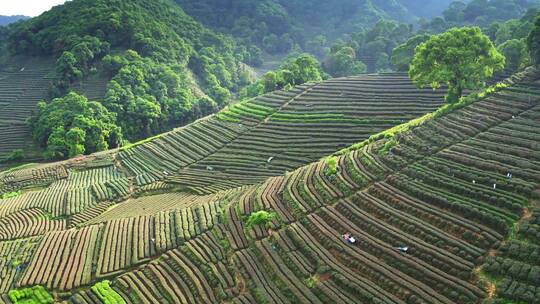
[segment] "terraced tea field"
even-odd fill
[[[14,197],[0,201],[0,302],[9,303],[7,291],[41,284],[58,299],[74,303],[177,303],[476,303],[490,297],[538,304],[540,283],[535,275],[537,270],[540,166],[540,76],[531,72],[514,77],[507,88],[390,138],[384,138],[336,154],[332,162],[322,158],[387,128],[436,109],[441,103],[442,92],[415,90],[402,75],[367,76],[339,79],[275,93],[233,106],[225,111],[134,147],[54,164],[28,168],[0,174],[0,193],[22,192]],[[247,225],[253,214],[263,210],[276,215],[268,223]],[[343,241],[343,233],[351,233],[356,239],[355,245]]]
[[[0,157],[17,149],[22,149],[32,144],[30,136],[30,131],[26,123],[26,119],[30,117],[36,108],[37,103],[47,97],[53,63],[43,59],[23,58],[16,58],[0,68]]]
[[[26,57],[19,57],[11,60],[0,67],[0,161],[13,150],[24,149],[28,152],[38,150],[31,138],[31,130],[27,125],[26,121],[34,112],[38,102],[49,98],[49,88],[54,76],[54,62],[49,59]],[[74,89],[91,100],[101,100],[105,96],[108,79],[99,75],[94,75],[74,85]]]
[[[135,176],[135,182],[139,187],[163,179],[197,193],[204,194],[261,181],[268,177],[278,175],[319,159],[349,145],[366,139],[371,135],[434,110],[441,105],[443,90],[417,90],[403,74],[388,74],[383,76],[363,76],[337,79],[315,84],[300,86],[288,91],[280,91],[243,103],[236,104],[215,116],[190,125],[178,131],[173,131],[150,143],[121,152],[118,157],[125,169]]]

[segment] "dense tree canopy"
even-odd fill
[[[447,102],[455,102],[461,97],[464,89],[475,89],[482,85],[484,81],[493,75],[494,71],[504,69],[505,58],[497,50],[487,36],[484,35],[478,27],[453,28],[442,34],[436,35],[416,48],[414,57],[408,74],[418,87],[430,86],[436,88],[443,84],[447,85],[449,91],[447,97]]]
[[[121,129],[116,124],[116,119],[115,114],[110,112],[98,102],[88,101],[86,97],[73,93],[69,93],[65,97],[55,99],[49,103],[41,102],[38,106],[38,115],[32,119],[31,124],[33,128],[33,135],[35,139],[42,147],[46,147],[46,158],[55,159],[69,157],[85,153],[90,153],[116,147],[120,145],[122,141],[122,134]]]
[[[133,49],[142,57],[152,58],[155,62],[192,68],[203,81],[203,89],[207,89],[210,97],[227,98],[232,91],[236,90],[238,85],[240,69],[239,61],[246,59],[257,60],[257,51],[237,53],[235,44],[233,40],[205,28],[183,12],[177,5],[165,0],[150,1],[136,0],[125,1],[117,0],[78,0],[56,7],[40,16],[14,26],[9,39],[11,52],[18,54],[45,55],[54,55],[60,58],[58,69],[60,80],[60,90],[56,95],[65,94],[70,83],[84,76],[112,49]],[[251,56],[243,59],[242,55]]]
[[[520,58],[516,54],[523,54],[527,52],[523,43],[533,26],[534,20],[539,11],[540,1],[536,0],[482,0],[466,1],[453,1],[443,13],[443,17],[437,17],[429,21],[422,19],[419,23],[420,27],[415,34],[420,35],[426,34],[430,35],[444,32],[453,27],[473,25],[481,27],[483,32],[490,38],[498,49],[513,58],[521,62],[516,64],[513,60],[508,60],[504,70],[509,73],[514,72],[526,66],[530,61],[528,57]],[[395,49],[392,58],[392,62],[397,70],[404,70],[411,61],[407,62],[411,49],[411,45],[404,44]],[[521,42],[515,41],[505,43],[511,40],[521,40]]]
[[[25,20],[29,18],[28,16],[19,15],[7,16],[0,15],[0,26],[5,26],[21,20]]]
[[[335,77],[339,77],[359,74],[364,73],[368,70],[367,69],[364,63],[357,60],[356,55],[356,51],[352,47],[348,46],[342,46],[336,53],[332,52],[326,59],[324,63],[324,67],[327,72],[331,75]]]
[[[540,65],[540,16],[534,21],[534,26],[531,31],[527,38],[527,42],[528,52],[529,52],[531,61],[536,65]]]
[[[179,6],[168,0],[147,1],[143,0],[79,0],[67,2],[37,17],[11,26],[3,36],[7,38],[9,50],[13,54],[52,56],[56,58],[56,79],[52,88],[51,97],[63,97],[87,77],[97,74],[109,80],[106,96],[101,102],[109,112],[115,114],[126,138],[132,141],[166,131],[172,127],[187,123],[212,112],[228,103],[233,95],[245,84],[243,61],[260,62],[261,52],[257,48],[245,47],[239,49],[233,39],[209,30],[184,13]],[[38,136],[40,144],[45,146],[49,142],[55,146],[59,145],[60,139],[83,140],[82,133],[75,130],[67,137],[58,128],[49,128],[45,120],[38,119],[33,125],[37,130],[47,130],[54,135],[50,142]],[[80,146],[72,145],[72,150],[61,151],[54,156],[72,154]],[[86,152],[95,150],[86,146]],[[64,126],[65,133],[71,132]],[[86,134],[86,141],[92,137]],[[67,103],[55,103],[59,106]]]
[[[514,19],[518,19],[527,14],[529,10],[533,10],[540,6],[540,1],[536,0],[473,0],[469,1],[463,0],[456,0],[451,3],[443,13],[443,18],[435,18],[430,21],[423,19],[420,23],[422,31],[426,31],[432,33],[439,33],[456,26],[473,25],[486,28],[499,23]]]
[[[416,47],[420,44],[426,41],[430,38],[430,35],[424,34],[420,34],[422,35],[417,35],[410,38],[407,42],[400,45],[393,49],[391,59],[392,64],[397,71],[409,71],[409,65],[413,58]]]
[[[242,97],[254,97],[266,93],[304,83],[315,81],[321,81],[325,76],[320,64],[313,56],[306,54],[300,54],[300,55],[288,57],[278,70],[267,72],[262,78],[262,79],[247,87],[242,93]]]
[[[217,109],[217,105],[210,99],[203,97],[196,97],[189,88],[190,80],[186,78],[185,67],[178,65],[173,66],[155,62],[148,58],[143,58],[133,50],[120,55],[109,55],[104,58],[104,64],[111,74],[116,74],[108,85],[106,95],[103,104],[112,112],[117,113],[118,123],[122,128],[127,138],[133,140],[161,132],[173,126],[184,124],[196,118],[209,114]]]
[[[506,59],[506,63],[505,68],[511,71],[516,71],[529,65],[529,57],[527,53],[527,49],[526,42],[522,39],[511,39],[501,44],[497,49],[500,53],[504,55]]]
[[[382,19],[397,20],[401,22],[411,22],[415,20],[421,7],[423,16],[431,16],[436,11],[441,10],[448,0],[428,0],[428,5],[425,1],[365,0],[231,0],[226,1],[218,0],[175,0],[193,17],[212,28],[233,35],[243,43],[249,45],[255,44],[268,53],[286,53],[295,48],[310,52],[313,48],[313,33],[320,33],[327,40],[331,40],[354,31],[363,30],[372,26]],[[324,54],[312,52],[321,58]],[[322,42],[319,36],[315,44]]]
[[[346,76],[353,75],[365,72],[382,72],[391,70],[391,66],[390,59],[392,54],[392,50],[398,45],[403,43],[413,34],[412,27],[409,25],[387,20],[381,20],[371,27],[351,34],[347,40],[339,40],[334,43],[330,49],[324,61],[324,66],[327,72],[333,76]]]

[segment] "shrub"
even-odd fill
[[[115,291],[110,287],[110,281],[106,280],[105,280],[95,284],[95,285],[91,287],[91,290],[102,300],[104,304],[124,304],[126,303],[122,297]]]
[[[383,147],[379,150],[379,154],[382,155],[388,154],[392,148],[396,146],[398,144],[397,140],[393,139],[387,140]]]
[[[337,157],[330,157],[326,159],[326,163],[327,167],[325,173],[327,176],[331,176],[336,174],[337,172]]]
[[[11,162],[23,160],[24,156],[24,150],[22,149],[15,149],[7,156],[6,160]]]
[[[20,303],[21,304],[45,304],[54,302],[52,295],[48,293],[43,286],[33,286],[35,287],[20,289],[12,290],[8,292],[8,296],[12,303],[16,304]]]
[[[20,195],[21,195],[21,191],[18,191],[14,192],[8,192],[0,195],[0,198],[3,199],[7,199],[16,197]]]
[[[255,212],[250,215],[246,222],[247,227],[250,227],[254,225],[259,225],[263,224],[263,225],[269,222],[273,219],[275,218],[276,214],[273,212],[261,211],[257,211],[259,212]]]

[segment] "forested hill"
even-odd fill
[[[328,39],[337,38],[344,34],[349,34],[372,26],[382,18],[390,19],[402,22],[413,23],[420,17],[432,17],[441,13],[451,1],[447,0],[341,0],[230,0],[226,1],[216,0],[175,0],[189,14],[204,24],[217,30],[229,33],[246,42],[257,44],[271,54],[277,44],[282,51],[292,48],[295,44],[303,48],[309,40],[318,35],[323,35]]]
[[[0,26],[4,26],[20,20],[28,19],[29,17],[21,15],[7,16],[1,16],[0,14]]]
[[[418,17],[431,18],[440,15],[447,8],[450,3],[455,2],[452,0],[397,0],[413,14]],[[467,2],[466,0],[462,2]]]
[[[73,89],[99,103],[89,104],[85,98],[76,96],[58,103],[63,113],[85,113],[85,123],[74,123],[74,115],[59,115],[67,119],[65,130],[55,129],[49,124],[33,124],[34,137],[41,146],[45,147],[56,130],[55,141],[61,147],[69,128],[76,127],[86,132],[76,136],[80,145],[86,146],[86,154],[120,145],[122,137],[133,141],[165,131],[211,113],[227,103],[242,84],[241,77],[243,57],[237,54],[235,40],[205,27],[186,14],[179,6],[169,0],[146,1],[142,0],[73,0],[52,9],[35,18],[9,26],[5,46],[10,55],[37,57],[56,61],[54,82],[48,99],[62,98]],[[54,111],[43,104],[42,111]]]

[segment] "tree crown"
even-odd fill
[[[415,54],[408,74],[418,87],[428,87],[437,88],[444,84],[449,88],[449,101],[454,101],[460,97],[463,89],[478,89],[484,81],[493,75],[494,71],[503,69],[505,64],[505,57],[497,51],[490,39],[482,33],[479,27],[465,27],[461,28],[454,28],[444,33],[433,36],[427,41],[419,45],[415,50]]]

